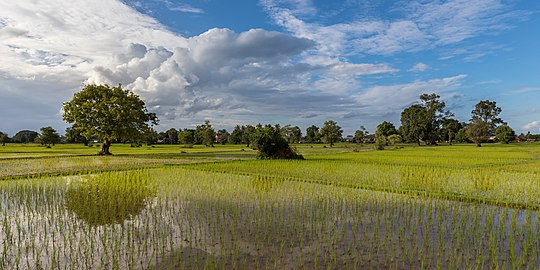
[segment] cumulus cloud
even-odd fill
[[[540,132],[540,121],[533,121],[524,125],[522,129],[523,130],[534,132]]]

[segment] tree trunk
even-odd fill
[[[111,143],[109,139],[107,138],[106,137],[103,141],[102,148],[100,152],[99,151],[99,155],[112,155],[109,150]]]

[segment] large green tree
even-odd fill
[[[476,145],[480,147],[482,142],[486,141],[489,137],[495,135],[495,130],[498,125],[506,123],[497,116],[502,112],[501,108],[497,106],[495,101],[483,100],[477,103],[471,113],[471,120],[468,126],[468,132],[471,139]]]
[[[42,127],[40,130],[41,134],[36,138],[36,142],[38,142],[44,145],[50,146],[51,144],[54,145],[60,142],[60,136],[55,129],[49,126],[45,127]]]
[[[132,140],[140,138],[150,127],[150,125],[158,125],[158,119],[154,113],[149,113],[143,101],[135,94],[128,90],[122,89],[121,85],[114,87],[110,87],[107,85],[87,85],[79,92],[75,93],[71,101],[63,103],[63,119],[66,121],[75,125],[75,129],[87,138],[94,137],[100,138],[102,142],[102,147],[99,155],[112,155],[109,150],[112,140]]]
[[[331,147],[333,146],[335,142],[337,142],[341,140],[343,131],[341,127],[334,121],[333,120],[329,120],[324,123],[324,125],[320,131],[321,136],[325,143],[329,143]]]
[[[431,94],[424,94],[420,95],[420,104],[415,104],[404,110],[401,115],[402,129],[402,135],[404,139],[410,142],[416,142],[420,145],[420,141],[424,141],[428,145],[436,145],[440,137],[443,120],[453,115],[448,111],[444,110],[446,106],[445,103],[439,100],[440,96],[434,93]]]
[[[427,113],[425,109],[422,105],[418,104],[414,104],[404,110],[401,114],[401,123],[400,132],[405,141],[417,143],[419,146],[421,141],[424,137],[427,129],[426,124]]]

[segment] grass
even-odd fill
[[[135,148],[113,144],[113,157],[88,156],[89,150],[81,146],[60,146],[45,150],[35,146],[8,146],[0,151],[0,171],[5,179],[0,184],[0,268],[65,269],[79,268],[146,269],[223,269],[286,269],[431,268],[465,269],[472,268],[514,268],[535,269],[540,267],[540,216],[537,211],[540,205],[540,175],[538,171],[540,144],[486,145],[481,148],[465,145],[433,147],[408,147],[384,151],[370,151],[368,146],[341,144],[331,148],[320,145],[298,145],[297,149],[307,158],[303,161],[256,161],[254,152],[242,146],[195,147],[191,149],[169,146]]]

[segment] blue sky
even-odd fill
[[[503,109],[501,116],[518,132],[540,132],[540,1],[450,0],[382,1],[354,0],[332,1],[290,0],[230,1],[209,0],[189,1],[165,0],[98,0],[94,1],[74,0],[41,1],[22,0],[0,2],[0,108],[0,130],[12,135],[20,129],[36,129],[50,125],[62,132],[68,125],[61,120],[61,104],[87,83],[122,84],[142,97],[151,111],[157,112],[161,122],[157,129],[191,128],[207,119],[216,127],[230,129],[237,124],[275,123],[298,125],[303,129],[312,124],[320,126],[328,119],[336,120],[349,135],[362,125],[373,131],[378,123],[387,120],[399,125],[400,111],[418,100],[421,93],[438,93],[459,121],[468,121],[473,105],[483,99],[495,100]]]

